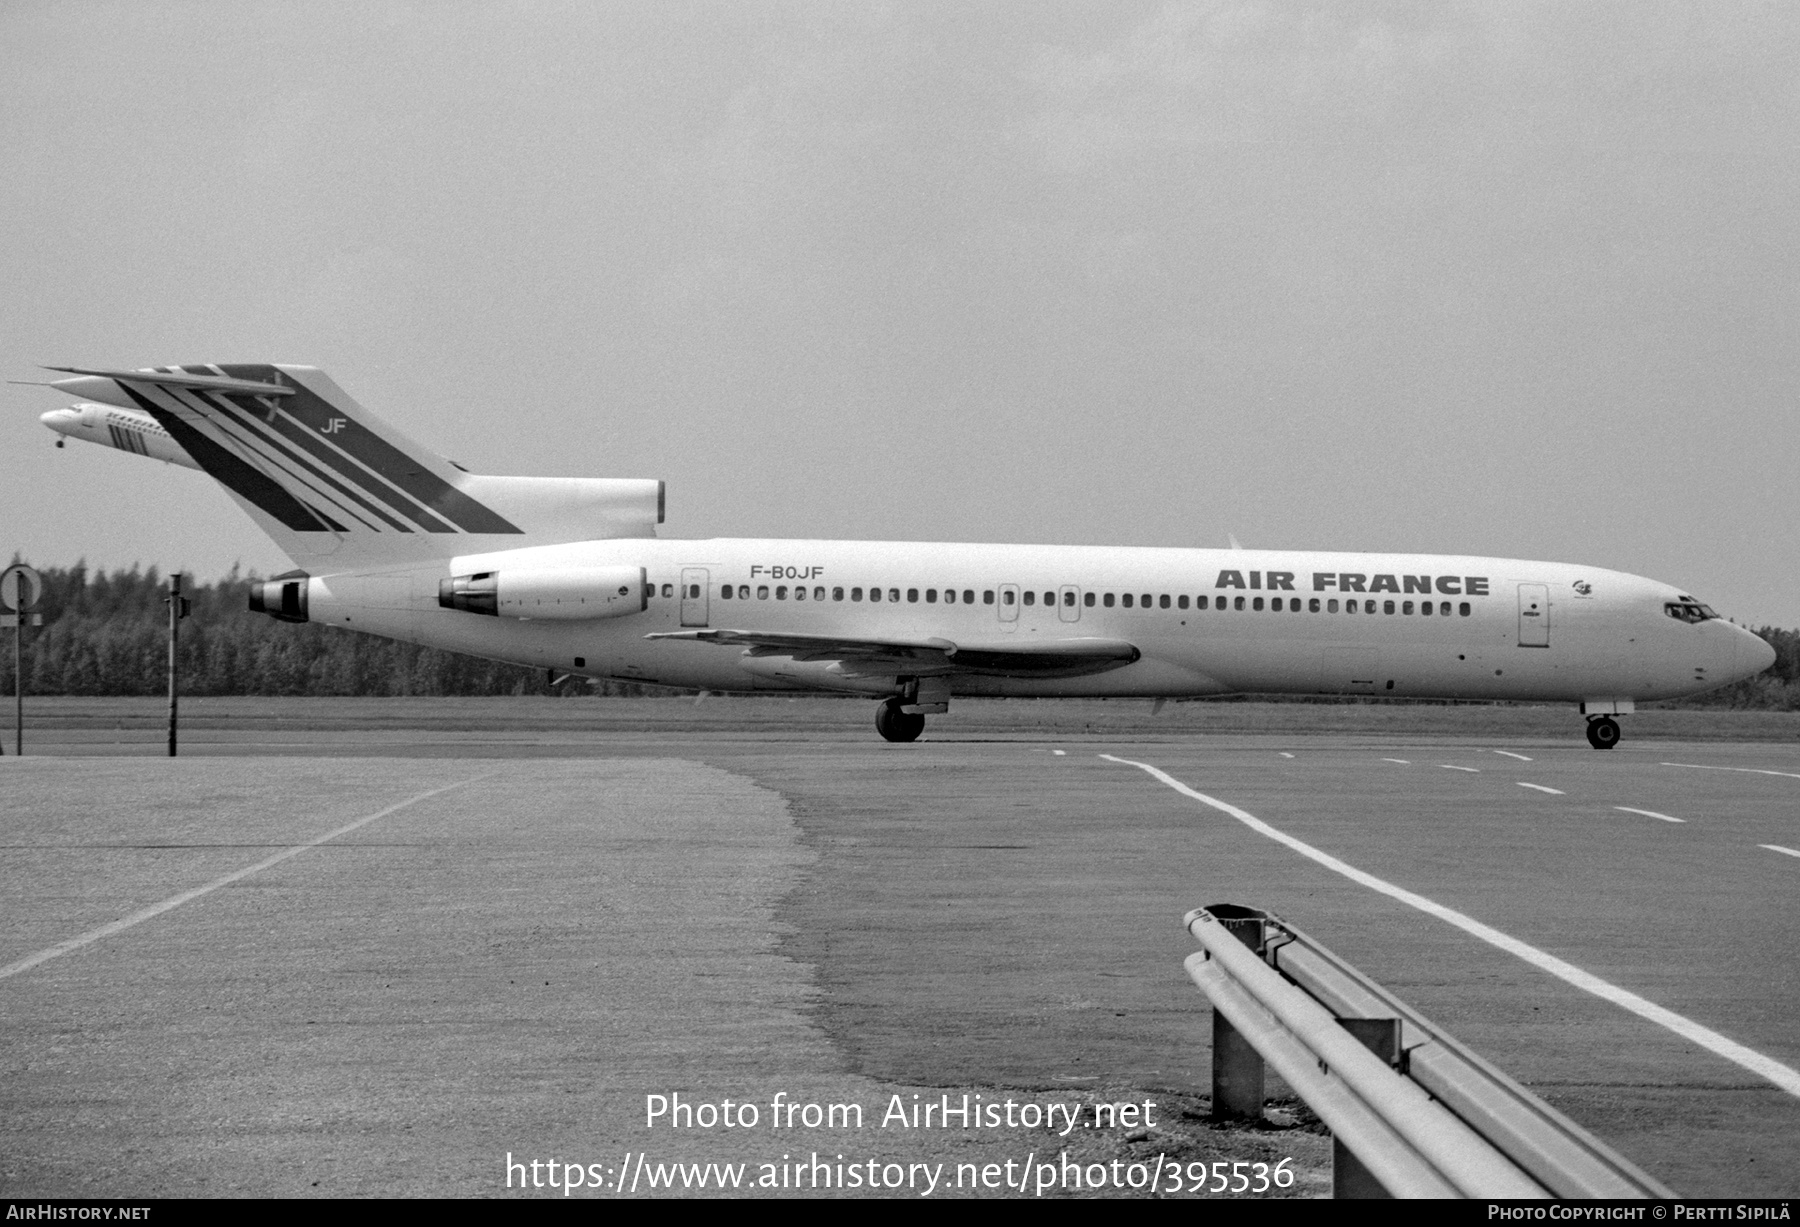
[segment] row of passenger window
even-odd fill
[[[1340,600],[1336,598],[1269,598],[1219,595],[1215,597],[1160,594],[1096,594],[1090,591],[1082,596],[1083,606],[1142,608],[1216,610],[1366,614],[1452,616],[1452,602],[1373,600]],[[860,602],[865,600],[865,589],[833,587],[813,586],[809,599]],[[940,596],[944,604],[976,604],[976,590],[944,589]],[[772,589],[774,600],[809,600],[808,587],[779,585]],[[902,589],[868,588],[866,599],[873,603],[902,601]],[[724,585],[720,589],[721,599],[753,599],[750,585]],[[1018,596],[1024,606],[1038,604],[1038,592],[1028,589]],[[1060,603],[1071,608],[1076,604],[1077,593],[1067,588],[1060,595]],[[1043,591],[1042,604],[1052,608],[1059,603],[1058,592]],[[1016,594],[1009,588],[997,593],[1001,605],[1012,605]],[[923,589],[924,603],[939,603],[940,589]],[[905,589],[904,601],[917,604],[921,598],[920,588]],[[997,602],[995,590],[983,590],[980,603],[991,606]],[[755,599],[770,600],[771,586],[761,585],[755,588]],[[1460,617],[1472,616],[1471,603],[1459,602],[1454,610]],[[663,596],[671,596],[670,585],[664,584]],[[700,596],[698,584],[689,595]]]

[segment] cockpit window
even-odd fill
[[[1690,596],[1682,595],[1675,600],[1665,603],[1665,613],[1672,618],[1694,624],[1719,617],[1715,611]]]

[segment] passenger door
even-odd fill
[[[1549,647],[1548,585],[1532,584],[1523,583],[1518,586],[1519,612],[1518,645],[1522,647]]]
[[[709,623],[709,570],[704,568],[684,568],[681,573],[680,624],[684,627],[706,627]]]
[[[1019,615],[1019,587],[1015,584],[1003,584],[998,587],[999,601],[997,612],[1001,630],[1009,632],[1016,631]]]
[[[1061,621],[1068,623],[1078,622],[1080,618],[1081,604],[1081,590],[1074,586],[1064,586],[1060,589],[1058,610]]]

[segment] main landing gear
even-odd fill
[[[902,710],[905,700],[897,697],[884,700],[878,705],[876,716],[876,727],[881,736],[889,742],[913,742],[922,734],[925,724],[924,713],[907,713]]]
[[[1610,749],[1616,746],[1621,736],[1620,725],[1609,716],[1588,717],[1587,730],[1587,739],[1595,749]]]

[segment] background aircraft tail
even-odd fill
[[[596,538],[652,536],[662,517],[662,482],[640,480],[485,476],[467,472],[368,412],[316,367],[264,364],[203,364],[130,371],[56,368],[76,376],[51,385],[85,399],[140,410],[155,419],[197,466],[216,479],[299,566],[316,572],[441,559],[469,553]]]

